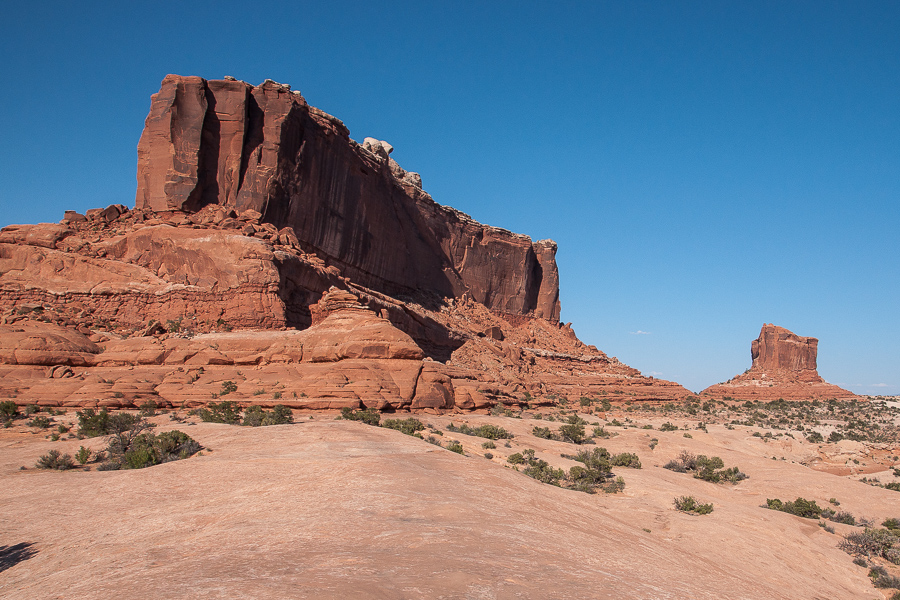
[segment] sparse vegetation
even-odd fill
[[[674,499],[674,506],[678,511],[700,515],[705,515],[711,513],[713,510],[713,506],[711,503],[703,504],[699,503],[693,496],[682,496]]]
[[[241,408],[236,402],[230,401],[223,401],[219,403],[209,403],[206,407],[198,409],[196,413],[202,421],[209,422],[229,424],[239,424],[241,421]]]
[[[484,424],[474,428],[464,424],[457,427],[452,424],[447,427],[448,431],[495,440],[500,439],[511,439],[513,435],[501,427],[490,424]]]
[[[724,463],[720,457],[708,457],[704,455],[696,456],[685,450],[680,453],[678,457],[666,463],[663,468],[681,473],[692,472],[695,478],[714,483],[737,483],[749,477],[737,467],[724,468]]]
[[[766,508],[783,512],[809,519],[818,519],[821,515],[823,509],[813,500],[807,500],[799,496],[795,501],[791,501],[783,502],[779,499],[766,499]]]
[[[446,449],[459,454],[464,454],[464,450],[462,445],[459,441],[455,440],[451,440],[447,442]]]
[[[35,464],[36,468],[42,469],[59,470],[67,470],[75,467],[75,462],[71,455],[62,453],[58,450],[52,449],[45,455],[41,456]]]
[[[360,421],[368,425],[377,426],[380,424],[381,416],[380,412],[374,409],[354,410],[348,407],[341,408],[341,418],[348,420]]]
[[[398,419],[387,419],[382,422],[380,426],[399,431],[407,435],[416,436],[418,432],[424,430],[426,426],[417,419],[411,417],[404,420]]]
[[[265,426],[287,424],[293,423],[293,416],[290,409],[283,405],[277,405],[268,411],[259,406],[255,405],[247,408],[244,412],[242,425],[255,427],[260,426]]]

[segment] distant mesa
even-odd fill
[[[709,387],[700,394],[716,397],[731,397],[738,400],[775,400],[781,398],[788,400],[800,400],[834,398],[843,399],[856,397],[853,393],[826,382],[817,372],[817,356],[818,338],[799,336],[785,328],[770,324],[764,324],[758,338],[752,341],[751,348],[752,365],[750,369],[726,382]]]

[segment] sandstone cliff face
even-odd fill
[[[167,75],[159,93],[154,95],[138,149],[138,187],[135,207],[158,211],[196,211],[210,204],[261,213],[265,222],[292,229],[303,246],[359,284],[390,295],[418,295],[421,291],[447,298],[466,295],[494,310],[557,321],[559,317],[558,275],[555,260],[556,245],[550,241],[533,243],[529,237],[479,224],[460,212],[436,204],[421,188],[421,179],[389,158],[390,145],[372,139],[362,146],[350,139],[348,130],[339,120],[308,105],[300,94],[270,80],[256,87],[243,82]]]
[[[784,369],[792,371],[816,371],[817,367],[816,362],[818,339],[810,337],[801,337],[794,334],[787,329],[770,324],[764,324],[758,339],[753,341],[751,346],[752,368],[764,371],[776,369]]]
[[[228,380],[239,386],[230,398],[245,404],[284,404],[294,408],[327,409],[351,407],[440,412],[576,402],[583,396],[640,401],[681,399],[692,394],[676,383],[654,379],[579,341],[570,326],[560,324],[556,244],[481,225],[458,211],[437,205],[421,189],[421,179],[389,159],[390,145],[370,138],[355,144],[340,121],[308,106],[300,95],[270,81],[256,88],[237,81],[168,76],[154,100],[139,147],[138,207],[114,205],[80,214],[68,210],[60,224],[12,225],[0,229],[0,399],[54,406],[131,408],[150,401],[160,406],[198,406],[209,402]]]
[[[784,328],[764,323],[758,338],[752,341],[751,348],[752,365],[748,371],[731,379],[727,382],[709,387],[701,394],[716,397],[730,397],[740,400],[776,400],[780,398],[795,400],[823,398],[847,398],[856,397],[853,393],[826,382],[817,372],[817,350],[818,342],[816,338],[799,336]]]

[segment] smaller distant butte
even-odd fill
[[[719,398],[730,397],[737,400],[776,400],[847,399],[858,398],[853,393],[825,381],[817,372],[817,351],[818,339],[811,337],[801,337],[786,329],[772,324],[763,324],[759,337],[751,344],[752,365],[750,369],[726,382],[710,386],[700,394]]]

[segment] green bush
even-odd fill
[[[38,416],[31,419],[27,424],[29,427],[33,427],[43,429],[48,429],[53,421],[47,417],[42,416]]]
[[[381,423],[381,426],[387,428],[396,430],[408,435],[414,435],[419,431],[425,430],[425,426],[417,419],[411,417],[404,420],[396,419],[388,419]]]
[[[507,462],[514,465],[519,465],[525,463],[525,459],[522,453],[514,453],[507,458]]]
[[[464,450],[462,445],[459,441],[455,440],[449,440],[446,446],[446,449],[459,454],[464,454]]]
[[[221,390],[219,393],[219,396],[223,396],[237,391],[238,387],[233,381],[228,380],[223,382],[222,381]]]
[[[535,426],[532,431],[532,435],[539,438],[546,439],[554,439],[553,433],[549,427],[541,427]]]
[[[806,438],[809,442],[814,443],[820,443],[824,442],[824,438],[820,432],[813,431]]]
[[[474,429],[466,424],[456,427],[452,423],[447,427],[448,431],[485,438],[493,440],[502,439],[511,439],[513,435],[501,427],[490,424],[484,424]]]
[[[496,444],[492,441],[490,440],[483,443],[482,444],[482,448],[485,449],[496,449]]]
[[[264,426],[286,424],[293,423],[293,417],[290,409],[283,405],[276,405],[271,411],[267,411],[259,406],[252,406],[245,409],[242,425],[247,426]]]
[[[199,409],[197,413],[202,421],[229,424],[238,424],[241,420],[241,408],[236,402],[230,401],[224,401],[220,403],[210,403],[207,407]]]
[[[355,410],[348,407],[341,408],[341,418],[347,420],[360,421],[368,425],[377,426],[379,425],[381,418],[380,412],[375,409]]]
[[[187,458],[198,452],[201,448],[199,444],[188,435],[178,430],[172,430],[155,435],[148,432],[139,433],[129,438],[124,442],[117,438],[111,440],[109,448],[109,465],[98,470],[135,469],[144,468],[159,464]],[[135,429],[140,430],[140,426]]]
[[[25,409],[25,415],[28,416],[37,413],[41,411],[40,407],[38,405],[31,403],[33,404],[28,404]]]
[[[585,443],[586,439],[585,430],[585,421],[576,415],[571,415],[568,420],[568,423],[560,427],[559,432],[559,436],[562,441],[573,443],[579,445]]]
[[[15,402],[11,400],[0,402],[0,421],[13,421],[19,414],[18,406]]]
[[[36,463],[36,468],[42,469],[65,470],[73,468],[76,464],[70,454],[63,454],[58,450],[54,449],[49,451],[46,455],[41,456]]]
[[[799,496],[795,501],[782,502],[780,499],[766,499],[766,506],[767,508],[784,512],[805,518],[812,519],[819,519],[823,509],[814,501],[807,500]]]
[[[715,483],[722,483],[726,482],[737,483],[749,477],[737,467],[724,468],[724,463],[720,457],[708,457],[704,455],[696,456],[684,449],[677,459],[670,460],[662,467],[680,473],[692,471],[695,478]]]
[[[75,412],[78,418],[79,426],[78,434],[84,437],[95,437],[109,434],[109,414],[106,409],[102,409],[98,412],[91,408],[87,408],[82,411]]]
[[[867,528],[862,531],[854,531],[845,535],[843,540],[839,543],[838,548],[850,554],[857,556],[883,558],[895,564],[900,564],[900,535],[896,530]]]
[[[713,506],[711,503],[707,504],[701,504],[692,496],[682,496],[674,499],[674,505],[676,510],[701,515],[710,514],[713,510]]]
[[[665,432],[678,430],[678,427],[673,424],[669,422],[667,422],[661,425],[659,430]]]
[[[90,459],[93,454],[91,450],[83,446],[82,445],[76,453],[75,458],[79,464],[83,465],[87,463]]]
[[[157,408],[157,403],[151,400],[148,400],[139,406],[141,416],[148,417],[155,416]]]
[[[641,469],[641,463],[639,458],[636,454],[630,453],[621,453],[611,457],[610,460],[612,466],[620,466],[630,468]]]

